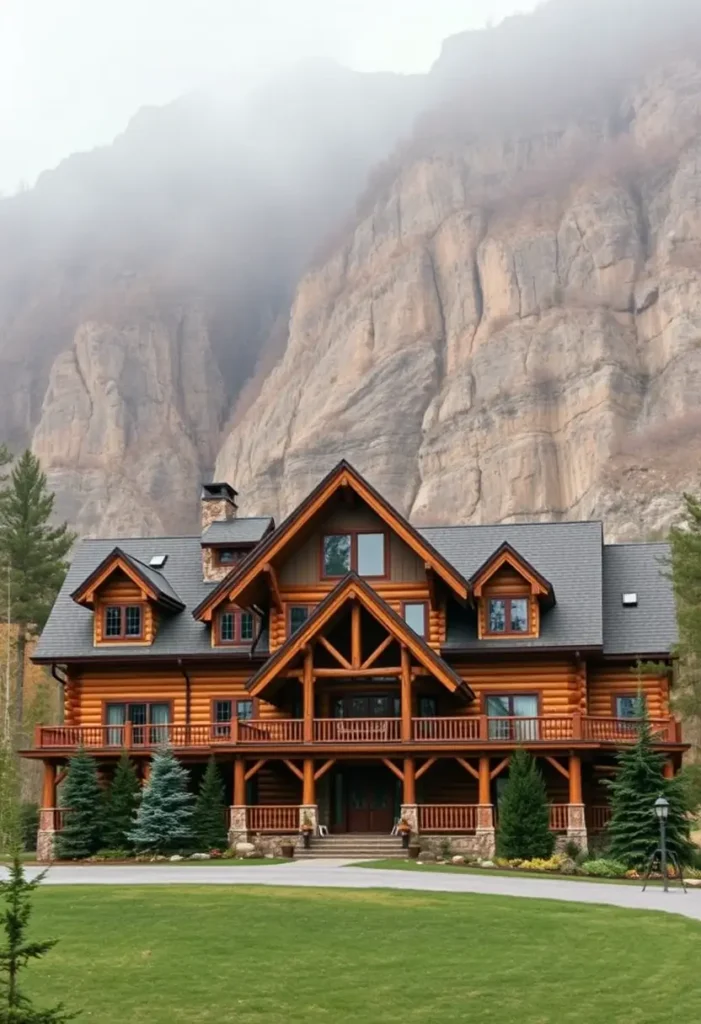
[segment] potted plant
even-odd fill
[[[402,848],[408,849],[411,836],[411,827],[408,821],[403,817],[397,825],[397,830],[402,842]]]
[[[312,834],[314,830],[313,823],[309,814],[305,812],[301,823],[300,830],[302,835],[304,848],[309,849]]]

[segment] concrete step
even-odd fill
[[[381,859],[406,857],[406,850],[402,849],[401,838],[384,835],[343,833],[339,835],[312,838],[309,850],[299,846],[295,849],[295,858],[302,859],[332,858],[337,859]]]

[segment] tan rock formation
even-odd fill
[[[478,523],[536,518],[604,518],[609,535],[630,539],[666,528],[676,513],[680,489],[701,483],[701,144],[701,67],[688,63],[656,71],[626,96],[627,127],[613,131],[607,121],[584,121],[522,138],[488,139],[405,167],[335,254],[300,283],[293,308],[286,354],[266,379],[249,416],[226,439],[217,462],[216,477],[235,481],[244,512],[286,513],[341,456],[347,457],[415,521]]]

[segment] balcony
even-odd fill
[[[300,719],[252,719],[222,723],[141,725],[37,726],[33,752],[69,753],[80,747],[97,751],[149,751],[166,744],[185,751],[261,748],[356,748],[407,746],[433,749],[462,747],[508,748],[518,746],[530,747],[574,743],[584,746],[618,746],[634,741],[637,733],[637,720],[576,715],[521,717],[456,716],[412,719],[403,734],[401,718],[369,718],[315,719],[307,723]],[[680,725],[672,718],[651,720],[654,741],[661,744],[681,744]]]

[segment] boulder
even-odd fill
[[[425,850],[420,853],[417,863],[433,863],[437,861],[437,857],[435,853],[429,850]]]
[[[191,854],[189,859],[194,860],[207,860],[211,859],[209,853],[201,852]]]
[[[173,855],[168,859],[172,862],[176,862],[184,860],[183,856],[179,855],[175,854],[177,855]]]
[[[251,855],[255,855],[255,848],[254,844],[246,842],[239,842],[235,844],[235,851],[238,856],[245,857],[250,857]]]
[[[457,865],[462,865],[466,863],[466,858],[462,855],[454,855],[451,860],[452,864]]]

